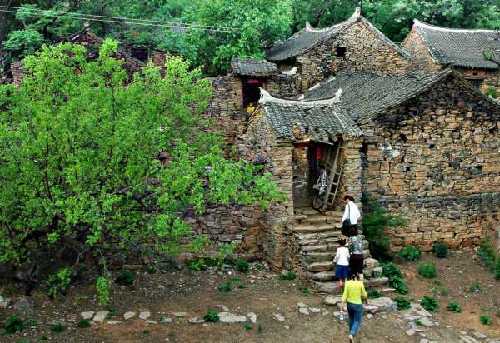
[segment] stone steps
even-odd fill
[[[294,227],[292,231],[298,233],[317,233],[331,231],[336,231],[340,228],[332,224],[316,225],[308,225],[300,224],[295,226]]]
[[[316,289],[320,292],[327,293],[339,293],[340,291],[338,284],[338,282],[320,282],[314,281],[313,284]],[[388,277],[378,277],[380,278],[365,279],[364,282],[366,288],[372,288],[381,287],[385,286],[388,282]]]

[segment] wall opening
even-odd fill
[[[344,58],[346,56],[347,48],[342,46],[338,46],[337,48],[336,46],[336,57]]]
[[[243,81],[242,95],[243,97],[243,107],[245,108],[251,105],[255,106],[258,102],[260,98],[260,87],[263,87],[264,83],[263,79],[247,79]]]

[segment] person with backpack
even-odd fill
[[[335,265],[336,263],[335,275],[339,282],[339,288],[342,290],[343,284],[349,275],[349,251],[346,245],[346,240],[340,240],[339,242],[340,246],[337,248],[336,255],[334,259]]]
[[[349,238],[349,243],[348,245],[350,253],[349,266],[350,274],[358,275],[362,276],[363,274],[364,257],[363,256],[363,239],[362,235],[357,234]]]
[[[363,312],[363,302],[367,302],[367,294],[363,282],[360,278],[359,274],[352,274],[346,282],[345,285],[342,297],[342,303],[341,307],[343,310],[347,310],[349,319],[349,341],[354,343],[354,338],[359,331],[362,322]]]

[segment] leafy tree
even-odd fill
[[[183,240],[192,235],[182,216],[191,208],[201,214],[207,204],[259,203],[264,207],[281,196],[268,174],[256,177],[256,168],[244,162],[224,159],[219,135],[208,133],[209,124],[202,115],[208,103],[211,88],[208,80],[202,79],[199,70],[189,71],[189,65],[179,59],[169,59],[166,75],[162,77],[158,68],[147,67],[127,84],[128,77],[119,60],[112,57],[117,48],[117,43],[107,39],[102,46],[97,61],[87,61],[85,47],[68,43],[44,48],[38,53],[23,60],[27,74],[20,87],[0,85],[0,249],[0,263],[20,264],[30,259],[37,264],[36,253],[43,252],[51,258],[64,255],[67,266],[82,260],[94,259],[105,272],[108,256],[120,253],[126,256],[132,251],[151,249],[160,254],[173,254],[183,249]],[[160,152],[167,157],[163,164],[156,158]]]

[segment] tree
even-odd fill
[[[208,133],[209,124],[202,115],[210,97],[210,85],[197,69],[190,71],[188,64],[179,59],[171,59],[166,66],[166,75],[162,77],[158,68],[150,66],[134,76],[130,84],[120,61],[112,57],[117,49],[117,42],[107,39],[102,46],[97,60],[88,62],[85,47],[67,43],[43,48],[39,53],[24,60],[26,75],[19,88],[9,85],[0,85],[0,241],[0,263],[21,264],[26,261],[39,262],[39,254],[46,256],[46,261],[60,257],[65,265],[72,265],[82,260],[100,262],[101,271],[105,270],[109,257],[149,249],[159,254],[175,254],[185,247],[181,242],[192,234],[183,218],[190,208],[201,214],[207,204],[261,204],[264,208],[280,194],[267,175],[256,175],[257,170],[248,163],[224,159],[219,135]],[[160,151],[165,158],[163,165],[157,158]]]

